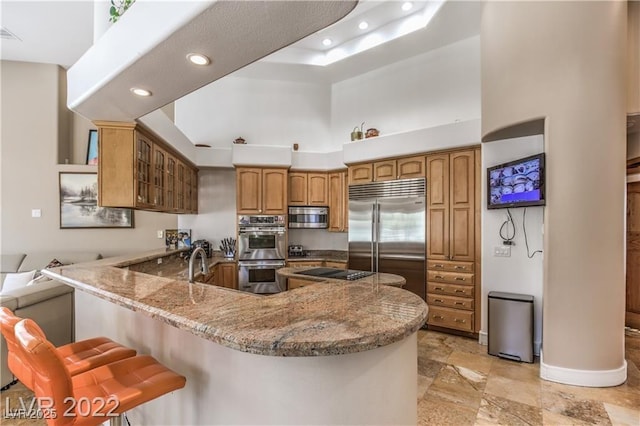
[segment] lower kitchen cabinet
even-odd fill
[[[347,263],[345,262],[339,262],[329,261],[325,261],[324,264],[325,267],[335,268],[342,269],[347,269]]]
[[[223,287],[233,289],[237,289],[237,271],[235,263],[220,263],[215,266],[214,277],[214,284]]]

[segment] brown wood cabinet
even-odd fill
[[[197,184],[198,168],[162,140],[137,123],[95,122],[98,128],[100,142],[99,147],[98,186],[100,205],[107,207],[122,207],[176,213],[197,213]]]
[[[328,177],[326,172],[289,172],[289,190],[288,205],[315,206],[328,206]]]
[[[480,273],[479,224],[480,152],[478,148],[467,150],[439,153],[426,156],[427,199],[427,301],[430,306],[430,310],[427,324],[471,333],[478,332],[480,324],[476,319],[476,313],[480,308]]]
[[[363,164],[354,165],[349,167],[349,184],[357,184],[392,180],[425,177],[425,155],[419,155],[417,156],[407,157],[396,159],[392,159]]]
[[[348,229],[348,197],[347,174],[344,170],[337,172],[330,172],[328,175],[328,195],[329,217],[328,231],[333,232],[346,232]]]
[[[373,163],[367,163],[365,164],[359,164],[348,167],[348,184],[351,185],[357,184],[368,183],[373,181]]]
[[[233,289],[237,289],[237,271],[235,263],[226,262],[224,263],[218,263],[215,267],[215,284],[222,287]]]
[[[240,214],[287,214],[287,190],[288,186],[287,169],[273,168],[262,168],[236,167],[237,211]]]

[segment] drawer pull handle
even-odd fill
[[[443,279],[444,277],[440,275],[436,275],[435,278],[438,279]]]
[[[434,264],[434,268],[444,268],[444,265],[442,264]]]
[[[467,279],[463,277],[456,277],[455,280],[458,281],[464,281]]]
[[[433,318],[434,319],[440,319],[438,320],[444,319],[442,316],[438,315],[434,315]]]
[[[455,302],[455,306],[456,305],[464,306],[465,304],[462,302]]]
[[[455,268],[457,270],[466,270],[466,268],[467,267],[463,266],[456,265]]]
[[[444,303],[444,301],[440,299],[434,299],[434,302],[437,303]]]
[[[453,321],[460,323],[466,323],[466,320],[462,319],[457,319],[457,318]]]
[[[465,290],[457,289],[454,291],[457,293],[465,293]]]
[[[435,290],[441,291],[445,290],[443,288],[439,287],[435,287]]]

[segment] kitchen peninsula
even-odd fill
[[[166,256],[165,249],[139,255],[118,257],[42,271],[50,277],[76,287],[76,335],[78,339],[104,334],[153,357],[188,378],[184,389],[132,410],[130,417],[137,424],[307,424],[311,423],[334,424],[415,424],[417,417],[417,349],[416,332],[425,322],[428,307],[420,298],[405,290],[375,283],[374,276],[359,281],[327,282],[269,296],[262,296],[199,283],[189,284],[180,278],[162,277],[134,271],[131,265]]]

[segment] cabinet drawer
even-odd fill
[[[450,295],[454,296],[463,297],[473,298],[474,289],[472,286],[458,285],[438,283],[428,282],[427,285],[427,290],[428,294],[433,295],[439,294],[446,295]]]
[[[462,262],[438,260],[427,260],[427,269],[432,270],[436,270],[453,272],[474,273],[474,262]]]
[[[474,315],[473,312],[439,307],[430,307],[429,310],[428,319],[427,323],[433,325],[467,331],[473,331],[473,319]]]
[[[459,309],[469,310],[473,310],[473,299],[466,298],[460,297],[448,296],[437,294],[428,294],[427,297],[427,302],[430,307],[435,306],[439,306],[452,308]]]
[[[427,279],[428,281],[449,283],[453,284],[470,285],[474,284],[474,274],[460,273],[449,272],[439,271],[435,271],[427,270]]]

